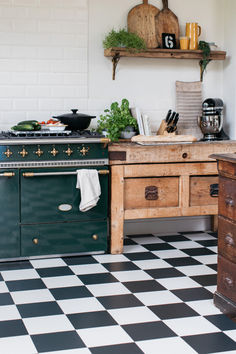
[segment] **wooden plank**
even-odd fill
[[[193,136],[189,135],[175,135],[169,134],[167,135],[159,135],[151,136],[137,135],[131,138],[131,142],[143,143],[156,142],[156,143],[161,142],[168,142],[172,143],[179,142],[192,142],[197,141],[197,138]]]
[[[180,184],[179,188],[180,190],[180,196],[179,205],[182,209],[190,207],[189,206],[190,192],[189,175],[182,175],[179,182]]]
[[[123,249],[123,238],[124,216],[124,187],[123,170],[123,166],[113,166],[111,169],[111,200],[110,223],[110,231],[111,235],[110,252],[113,254],[117,254],[122,253]]]
[[[148,49],[142,52],[131,52],[127,49],[123,48],[117,48],[113,47],[115,48],[104,49],[104,57],[113,57],[118,54],[121,57],[140,57],[144,58],[177,59],[197,59],[199,60],[203,58],[202,50],[191,50],[171,49],[173,50],[167,49]],[[226,56],[226,51],[212,51],[209,58],[212,60],[225,60]]]

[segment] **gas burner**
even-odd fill
[[[80,131],[69,131],[65,130],[60,132],[46,131],[43,130],[39,131],[4,131],[0,132],[0,140],[9,139],[15,140],[16,139],[23,139],[21,138],[28,139],[46,139],[55,138],[53,139],[60,138],[99,138],[104,137],[104,136],[95,131],[86,130]]]

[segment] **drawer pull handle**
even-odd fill
[[[231,234],[229,233],[228,233],[225,238],[225,241],[226,245],[233,246],[231,247],[235,246],[234,240]]]
[[[155,186],[147,186],[145,189],[145,199],[148,200],[157,200],[158,198],[158,188]]]
[[[234,207],[234,201],[231,197],[227,197],[225,200],[225,202],[226,206],[233,207]]]
[[[97,241],[98,239],[98,235],[95,234],[92,236],[93,240]]]
[[[188,154],[187,153],[183,153],[182,156],[182,158],[186,159],[188,156]]]
[[[32,240],[35,245],[37,245],[39,242],[38,238],[33,238],[33,240]]]
[[[210,195],[212,198],[217,197],[218,197],[219,193],[219,184],[211,184],[210,187]]]
[[[224,277],[223,281],[225,286],[228,288],[232,288],[234,286],[234,282],[233,281],[230,277],[226,276],[227,277]]]

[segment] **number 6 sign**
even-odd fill
[[[167,33],[162,33],[162,48],[167,49],[176,49],[176,41],[175,34]]]

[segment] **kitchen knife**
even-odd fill
[[[172,112],[172,113],[169,119],[168,120],[167,125],[168,123],[168,126],[172,124],[176,114],[176,112]]]
[[[165,121],[168,125],[168,122],[172,112],[172,110],[169,110],[166,117]]]

